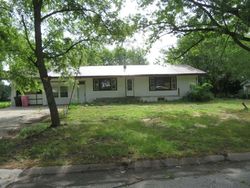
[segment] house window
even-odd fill
[[[61,86],[60,89],[60,97],[65,98],[69,97],[68,96],[68,87],[66,86]]]
[[[84,85],[85,83],[85,81],[79,81],[79,85]]]
[[[132,91],[133,83],[131,79],[128,79],[127,82],[127,89],[128,91]]]
[[[177,81],[176,76],[166,76],[162,77],[150,77],[149,80],[149,89],[150,91],[165,90],[176,90],[177,86]]]
[[[117,90],[117,79],[115,78],[100,78],[98,79],[93,79],[93,90],[96,91]]]
[[[59,97],[59,93],[58,88],[53,88],[53,95],[56,99],[57,98]]]

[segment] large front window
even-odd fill
[[[165,90],[176,90],[177,86],[177,83],[176,76],[166,76],[162,77],[150,77],[149,80],[149,89],[150,91]]]
[[[93,79],[93,89],[94,91],[107,90],[117,90],[117,79],[115,78],[100,78],[96,79]]]

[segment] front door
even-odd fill
[[[129,78],[127,79],[126,80],[126,92],[127,96],[134,96],[134,79],[130,78]]]
[[[81,103],[81,104],[86,102],[86,94],[85,85],[85,81],[79,81],[79,86],[77,92],[78,90],[77,94],[79,103]]]

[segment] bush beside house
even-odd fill
[[[202,102],[209,101],[213,99],[213,93],[211,92],[211,88],[214,87],[210,84],[208,83],[204,83],[201,85],[196,85],[194,84],[189,87],[191,87],[191,91],[189,92],[185,98],[190,101],[195,101]]]

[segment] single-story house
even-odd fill
[[[69,85],[67,81],[62,81],[60,73],[49,72],[53,89],[53,93],[57,104],[59,105],[68,104],[72,94],[72,103],[81,103],[92,102],[99,99],[112,98],[116,98],[135,97],[142,101],[152,102],[162,100],[174,100],[179,99],[186,95],[190,90],[190,83],[198,84],[198,76],[205,74],[205,72],[187,65],[176,65],[167,64],[163,65],[132,65],[98,66],[88,66],[80,67],[78,74],[75,77],[77,81],[77,85],[72,93],[74,83]],[[28,94],[30,105],[38,104],[41,105],[47,105],[46,97],[44,92],[40,91],[39,93]],[[16,95],[16,90],[12,86],[12,91],[11,98],[14,105],[14,98]]]

